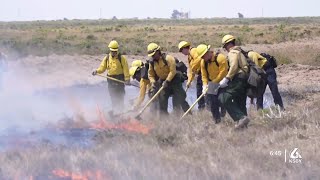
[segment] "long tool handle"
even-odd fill
[[[191,106],[183,115],[180,119],[180,120],[184,118],[193,108],[204,95],[205,97],[205,95],[208,90],[208,88],[206,88],[204,93],[202,93],[199,97]]]
[[[117,82],[125,84],[127,82],[120,80],[119,80],[115,78],[107,76],[101,75],[102,74],[97,74],[97,76],[103,77]],[[136,87],[141,88],[139,86],[132,84],[130,85]]]
[[[189,88],[190,87],[186,87],[185,91],[187,94],[187,92]]]
[[[163,85],[158,91],[147,103],[141,110],[137,116],[138,118],[145,110],[154,100],[154,99],[158,98],[157,97],[161,92],[164,88]]]

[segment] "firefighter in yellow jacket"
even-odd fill
[[[250,120],[247,116],[246,102],[247,92],[247,81],[249,69],[249,66],[245,56],[241,53],[241,48],[235,44],[235,38],[231,35],[225,35],[222,40],[222,45],[228,52],[229,70],[225,78],[219,83],[221,88],[225,88],[225,92],[221,93],[219,96],[219,100],[226,109],[228,113],[235,122],[237,122],[235,129],[239,129],[247,126]]]
[[[107,76],[115,78],[119,80],[127,82],[126,83],[126,85],[130,85],[130,78],[128,65],[126,57],[120,54],[118,50],[119,46],[117,41],[113,40],[108,45],[110,52],[107,56],[105,56],[100,65],[99,68],[93,71],[92,75],[100,74],[105,72],[107,69]],[[108,88],[113,110],[120,111],[124,106],[125,84],[121,83],[108,79]]]
[[[202,92],[202,88],[203,84],[201,74],[201,70],[200,66],[201,62],[201,57],[199,57],[197,52],[196,48],[192,48],[190,43],[186,41],[181,41],[178,45],[179,51],[183,54],[187,56],[188,56],[188,61],[189,65],[188,72],[188,80],[186,85],[189,89],[196,75],[197,75],[196,89],[197,97],[201,96]],[[205,106],[205,99],[203,98],[201,98],[198,103],[198,109],[203,109]]]
[[[253,51],[249,51],[247,54],[249,59],[251,60],[257,65],[261,68],[264,69],[267,75],[267,80],[266,85],[270,86],[269,87],[274,100],[274,102],[277,106],[278,104],[283,111],[284,109],[284,107],[281,95],[280,94],[278,88],[277,79],[277,75],[275,70],[265,57],[264,57],[258,53]],[[259,97],[257,99],[257,109],[263,109],[263,95]]]
[[[173,56],[161,53],[160,46],[154,43],[150,43],[147,48],[148,52],[148,56],[152,58],[150,62],[148,73],[149,79],[151,83],[151,91],[155,91],[159,85],[165,88],[160,94],[159,100],[161,113],[168,114],[168,99],[172,94],[173,110],[177,110],[181,108],[186,112],[189,108],[188,103],[185,103],[186,93],[182,86],[182,75],[176,72],[176,64],[175,59]]]
[[[140,60],[136,60],[132,62],[132,65],[129,71],[130,76],[134,79],[140,82],[140,90],[138,99],[134,105],[133,109],[135,110],[139,108],[143,102],[145,98],[146,93],[149,91],[151,86],[150,81],[148,77],[148,68],[149,64],[146,64],[144,63]]]
[[[209,83],[215,83],[217,84],[227,75],[229,66],[225,55],[222,54],[213,50],[210,50],[210,45],[209,45],[202,44],[197,47],[197,52],[202,59],[201,62],[201,70],[203,86],[203,93],[206,93],[206,97],[205,97],[208,108],[211,112],[213,116],[215,123],[217,123],[221,122],[221,116],[222,118],[225,114],[225,110],[221,105],[221,104],[218,99],[218,95],[222,92],[222,89],[218,89],[218,93],[207,93],[206,89],[207,89]],[[221,107],[221,113],[220,111],[219,107],[220,109]]]

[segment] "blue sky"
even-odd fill
[[[212,0],[203,0],[199,1],[191,0],[160,0],[156,1],[146,0],[89,0],[15,0],[1,0],[0,13],[0,21],[43,20],[61,19],[65,17],[69,19],[85,19],[110,18],[115,15],[119,18],[128,18],[132,17],[145,18],[149,17],[170,18],[173,9],[187,11],[191,11],[191,18],[214,17],[237,17],[238,12],[242,13],[247,17],[262,17],[271,17],[320,16],[320,0],[231,0],[224,1]]]

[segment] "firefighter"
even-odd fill
[[[136,60],[132,62],[132,65],[130,69],[129,68],[129,73],[131,77],[139,82],[140,82],[140,90],[138,99],[134,105],[133,109],[136,110],[140,107],[143,102],[145,98],[146,93],[149,92],[151,86],[150,81],[148,77],[148,71],[149,65],[148,63],[144,63],[140,60]]]
[[[265,87],[268,85],[272,94],[274,101],[275,105],[279,105],[282,110],[284,110],[284,107],[281,95],[280,94],[278,88],[277,80],[277,76],[276,72],[274,68],[271,64],[267,59],[267,58],[263,56],[258,53],[253,51],[249,51],[248,54],[248,58],[250,59],[257,65],[261,68],[264,69],[267,75],[267,81]],[[257,109],[263,109],[263,95],[259,97],[257,99]]]
[[[186,93],[182,86],[182,77],[181,73],[176,73],[176,63],[174,57],[161,52],[160,46],[155,43],[150,43],[147,48],[148,56],[152,58],[150,62],[149,67],[148,76],[151,83],[151,91],[156,91],[157,87],[161,86],[165,88],[160,94],[159,100],[160,106],[160,112],[163,114],[168,114],[168,100],[170,95],[172,95],[173,108],[175,112],[176,111],[182,108],[186,112],[189,108],[188,103],[184,103],[186,98]]]
[[[235,44],[235,38],[231,35],[225,35],[222,39],[223,48],[227,50],[228,54],[229,70],[226,76],[219,83],[221,88],[225,88],[225,92],[221,93],[219,96],[219,100],[226,109],[228,113],[231,117],[236,123],[235,129],[240,129],[246,127],[250,121],[250,120],[247,116],[246,102],[247,92],[247,86],[248,88],[247,82],[249,67],[248,63],[245,57],[241,52],[241,48]]]
[[[225,115],[225,110],[221,105],[221,104],[218,99],[218,95],[224,90],[220,88],[217,92],[219,93],[214,93],[205,91],[207,88],[209,83],[215,83],[217,84],[227,75],[229,66],[225,55],[210,49],[210,45],[201,44],[196,48],[197,52],[198,53],[200,58],[202,58],[201,63],[201,70],[203,86],[203,92],[201,92],[206,94],[205,98],[208,108],[211,112],[213,116],[215,123],[217,123],[221,122],[221,117]],[[219,107],[220,109],[221,107],[221,113],[220,111]]]
[[[188,56],[188,61],[189,65],[188,72],[188,80],[186,85],[189,89],[195,77],[197,74],[196,87],[196,94],[198,99],[201,95],[202,93],[202,88],[203,84],[201,74],[200,67],[201,61],[201,57],[199,57],[197,52],[196,48],[192,48],[190,43],[186,41],[182,41],[178,44],[179,52],[180,52],[185,55]],[[198,108],[199,110],[204,109],[205,105],[205,99],[203,98],[201,98],[198,103]]]
[[[124,105],[125,85],[130,85],[130,78],[128,65],[126,57],[120,54],[119,51],[119,46],[117,41],[113,40],[109,43],[108,47],[110,51],[110,53],[106,56],[105,56],[100,65],[99,68],[93,71],[92,74],[93,75],[104,73],[107,69],[107,76],[126,82],[125,84],[114,81],[109,79],[107,80],[108,84],[109,95],[110,95],[112,106],[112,110],[115,111],[121,111],[122,108],[123,110]]]

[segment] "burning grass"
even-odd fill
[[[0,156],[2,180],[8,177],[15,177],[16,173],[32,175],[36,177],[43,172],[52,172],[50,177],[76,179],[82,175],[82,179],[99,179],[98,177],[105,179],[271,179],[300,179],[304,178],[313,179],[320,175],[318,170],[320,166],[319,153],[320,121],[317,114],[320,104],[317,102],[303,109],[288,108],[281,118],[263,118],[256,113],[251,112],[255,117],[247,130],[237,132],[233,131],[233,122],[227,117],[220,125],[214,125],[208,112],[197,113],[193,116],[181,121],[176,118],[171,118],[154,121],[154,128],[146,135],[123,131],[119,132],[115,129],[98,133],[97,145],[88,149],[83,149],[42,145],[33,149],[2,153]],[[289,151],[296,147],[299,148],[302,158],[302,164],[291,164],[284,162],[284,156],[270,156],[270,151]]]
[[[25,149],[18,149],[2,152],[0,156],[0,179],[34,179],[98,179],[171,179],[316,179],[319,175],[320,161],[319,156],[320,138],[320,121],[319,116],[320,98],[317,87],[310,92],[310,88],[303,89],[297,88],[291,89],[292,93],[288,93],[284,96],[287,110],[278,115],[276,109],[269,110],[268,115],[263,116],[250,107],[249,113],[252,120],[248,129],[241,131],[233,131],[234,124],[228,115],[221,124],[215,125],[209,112],[194,112],[193,116],[187,116],[183,121],[176,117],[171,117],[164,119],[152,119],[147,116],[143,121],[139,122],[125,118],[115,124],[117,120],[107,119],[101,111],[97,109],[99,116],[98,121],[94,123],[85,122],[81,127],[78,122],[66,123],[67,127],[73,124],[85,131],[94,129],[96,134],[92,140],[94,144],[88,148],[84,148],[65,145],[60,145],[49,143],[41,143]],[[302,158],[302,164],[292,164],[285,161],[285,150],[289,153],[293,148],[298,148]],[[271,156],[271,152],[281,151],[281,155]],[[314,99],[306,104],[307,97]],[[304,96],[296,96],[296,94],[304,94]],[[77,141],[84,141],[80,137]]]
[[[140,133],[144,134],[148,134],[151,128],[146,126],[142,124],[138,121],[130,117],[126,118],[127,122],[126,123],[114,124],[107,121],[105,116],[103,112],[100,111],[99,107],[97,107],[97,111],[99,115],[99,122],[97,123],[92,124],[91,127],[94,129],[100,130],[113,129],[117,129],[124,130],[132,132]]]

